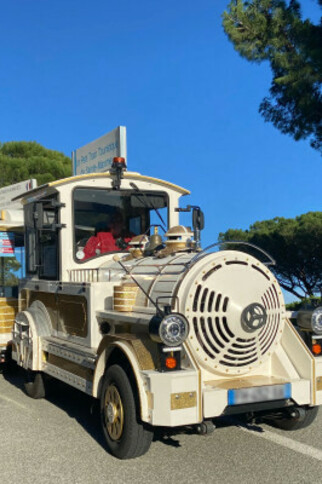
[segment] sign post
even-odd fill
[[[75,150],[72,153],[73,167],[73,174],[78,175],[108,171],[112,164],[114,157],[122,157],[126,159],[127,154],[126,135],[126,127],[120,126],[112,131],[80,148]]]

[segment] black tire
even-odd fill
[[[28,371],[26,377],[26,381],[24,385],[25,390],[28,396],[35,399],[40,399],[45,397],[46,393],[45,386],[44,375],[42,372]]]
[[[124,369],[118,365],[113,365],[106,370],[102,389],[100,402],[101,416],[101,421],[105,438],[109,452],[114,456],[120,459],[129,459],[139,457],[147,452],[151,444],[153,437],[153,429],[140,421],[138,413],[138,406],[136,397],[130,381]]]
[[[3,368],[3,373],[6,375],[11,375],[15,371],[17,370],[17,366],[16,362],[12,359],[12,347],[10,346],[7,347],[5,354],[5,362]]]
[[[271,422],[273,426],[287,431],[293,431],[302,429],[308,427],[313,422],[317,415],[319,407],[315,406],[316,407],[301,407],[294,409],[295,416],[287,416],[280,418],[275,419]]]

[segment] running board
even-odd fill
[[[47,362],[43,364],[43,371],[47,374],[72,386],[77,389],[82,391],[92,396],[92,390],[93,386],[92,381],[87,380],[87,379],[82,377],[63,369],[58,367],[59,366]]]

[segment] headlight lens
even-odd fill
[[[173,313],[174,314],[170,314],[163,318],[160,324],[158,333],[161,340],[165,345],[170,346],[176,346],[182,344],[187,337],[189,329],[189,326],[187,321],[182,315]]]
[[[311,319],[311,324],[313,332],[317,334],[322,334],[322,307],[319,307],[313,311]]]

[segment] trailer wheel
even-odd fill
[[[109,452],[116,457],[120,459],[128,459],[137,457],[147,452],[151,444],[153,436],[153,431],[143,423],[139,421],[137,404],[130,380],[123,368],[118,365],[113,365],[106,371],[102,388],[100,405],[101,409],[101,417],[102,425]]]
[[[32,371],[27,371],[26,381],[24,385],[27,395],[35,399],[40,399],[45,397],[45,388],[44,375],[42,372]]]
[[[315,406],[316,407],[295,407],[289,414],[279,418],[272,419],[271,423],[275,427],[288,431],[300,430],[309,426],[313,422],[317,415],[319,407]]]

